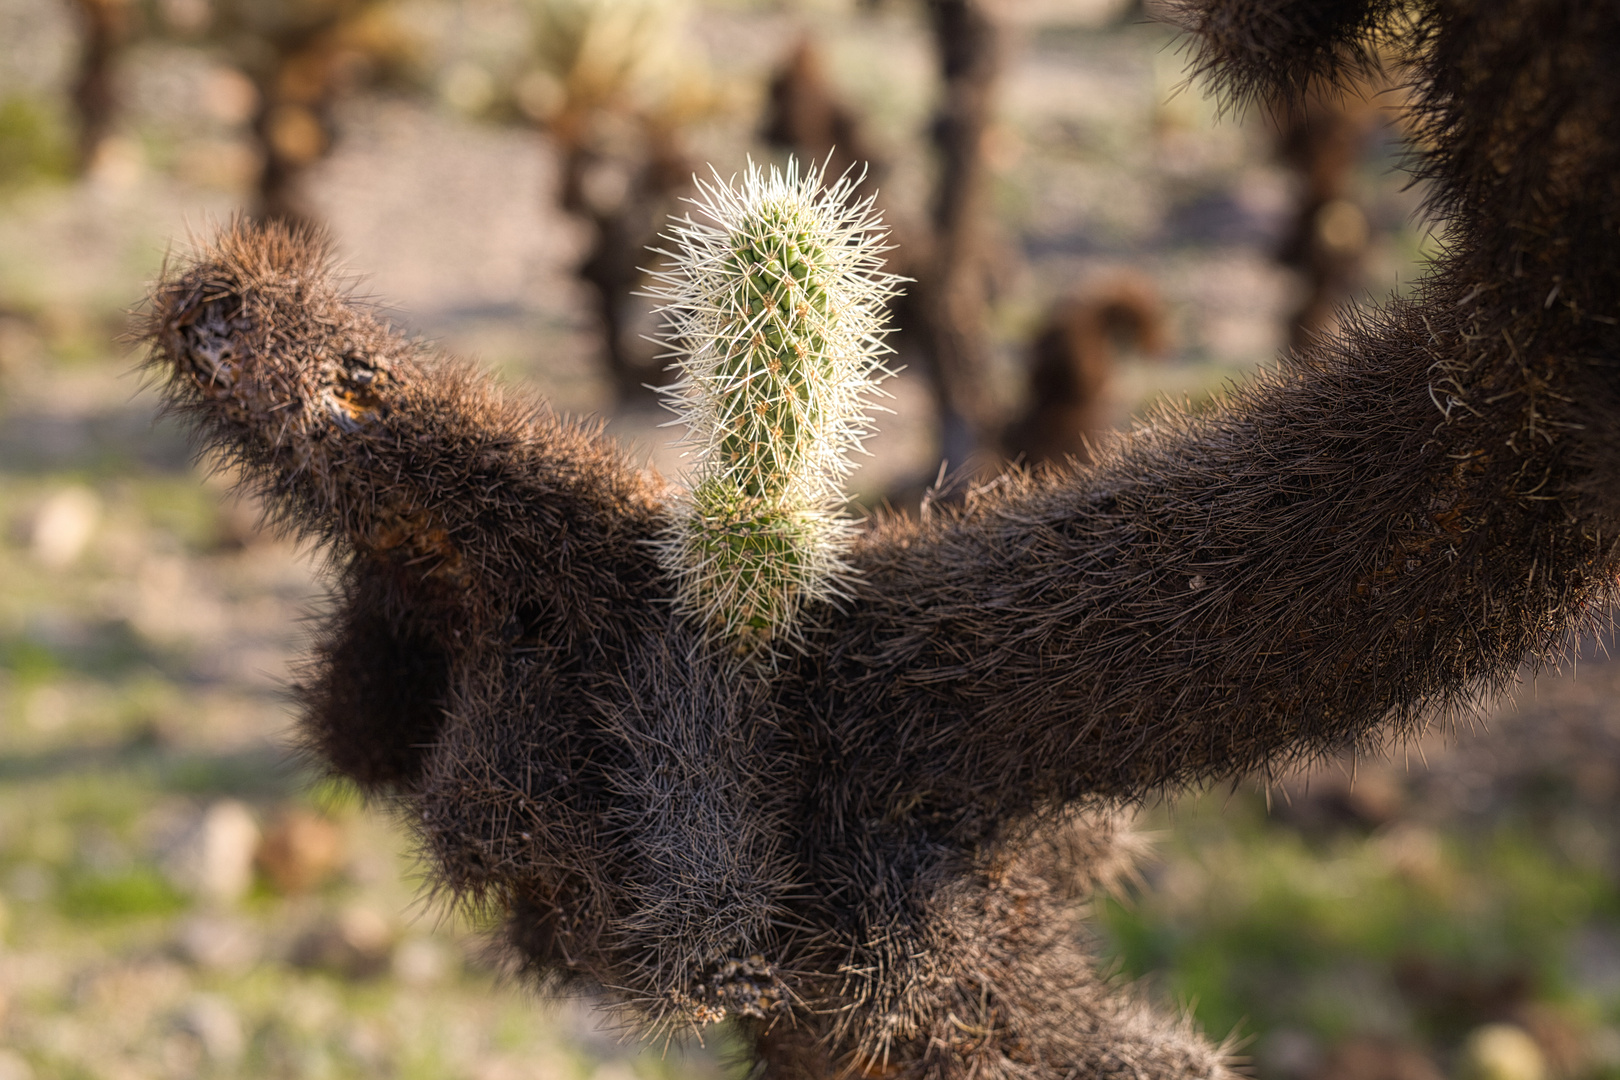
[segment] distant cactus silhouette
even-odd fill
[[[1300,272],[1306,291],[1290,320],[1290,347],[1308,345],[1313,336],[1332,327],[1337,309],[1348,304],[1360,282],[1371,238],[1365,210],[1354,200],[1354,174],[1384,117],[1375,96],[1381,89],[1374,84],[1342,88],[1334,87],[1307,94],[1302,102],[1288,102],[1277,117],[1279,157],[1294,171],[1300,186],[1294,219],[1277,252],[1279,262]]]
[[[1411,3],[1204,0],[1180,11],[1199,38],[1197,64],[1239,95],[1290,92],[1357,65],[1381,34],[1411,57],[1433,209],[1447,222],[1446,247],[1412,297],[1366,313],[1198,416],[1168,410],[1073,471],[1010,477],[922,520],[882,519],[850,547],[849,601],[807,606],[803,647],[769,670],[731,658],[675,613],[654,545],[674,520],[663,492],[596,433],[509,398],[466,367],[419,353],[341,291],[319,242],[280,227],[233,229],[165,276],[154,295],[149,332],[170,403],[242,467],[291,526],[328,544],[338,561],[337,604],[304,677],[304,735],[312,750],[370,792],[400,799],[443,890],[503,913],[510,954],[537,977],[588,979],[650,1025],[735,1018],[767,1075],[963,1078],[1226,1077],[1227,1052],[1095,974],[1076,931],[1076,905],[1130,855],[1107,809],[1123,800],[1383,742],[1501,690],[1612,603],[1620,560],[1620,127],[1620,9],[1583,0],[1421,0]]]
[[[318,216],[302,186],[309,167],[330,155],[337,136],[335,108],[363,74],[376,79],[392,68],[396,73],[407,67],[414,47],[391,19],[389,0],[230,0],[213,4],[208,36],[255,85],[258,99],[250,128],[263,156],[256,182],[256,216],[290,222],[313,222]]]
[[[933,386],[941,418],[943,455],[961,465],[980,447],[992,446],[1004,415],[996,408],[988,375],[991,357],[988,323],[989,310],[990,178],[984,147],[994,118],[993,103],[1002,61],[1002,35],[992,6],[979,0],[928,0],[926,5],[943,83],[941,101],[930,128],[939,170],[929,212],[932,234],[926,262],[915,271],[916,282],[897,317],[901,327],[917,334],[934,373]]]
[[[636,290],[646,285],[647,254],[666,218],[689,192],[694,167],[685,148],[690,127],[714,110],[717,101],[706,70],[690,48],[682,48],[677,6],[658,0],[530,0],[535,66],[520,85],[519,109],[547,133],[561,155],[559,205],[592,228],[591,242],[576,272],[592,291],[602,334],[602,356],[620,405],[653,400],[647,385],[657,374],[632,329],[636,319]]]
[[[113,125],[117,101],[114,70],[115,63],[132,33],[131,25],[136,14],[129,0],[75,0],[80,18],[81,50],[71,95],[79,123],[76,165],[81,173],[89,170]]]
[[[1027,466],[1072,458],[1089,461],[1092,445],[1112,426],[1105,399],[1121,343],[1153,355],[1166,349],[1166,313],[1156,290],[1147,279],[1122,276],[1094,285],[1055,304],[1034,340],[1028,379],[1028,400],[1024,410],[1002,433],[1002,451]]]
[[[897,208],[874,191],[887,166],[873,147],[856,113],[835,96],[811,39],[803,38],[774,75],[763,134],[773,144],[841,169],[854,160],[868,164],[868,183],[894,227],[897,269],[915,281],[895,302],[895,320],[909,347],[920,353],[938,411],[943,456],[960,467],[979,449],[992,447],[1004,419],[991,390],[988,328],[991,233],[987,207],[989,175],[984,151],[1001,61],[1001,33],[991,6],[976,0],[928,0],[925,7],[941,78],[940,103],[929,125],[937,172],[928,207],[918,220],[897,220]]]
[[[829,83],[821,53],[811,35],[802,36],[774,71],[769,84],[766,107],[760,134],[770,145],[795,152],[804,158],[825,161],[827,174],[837,177],[852,169],[864,177],[857,190],[861,194],[874,194],[887,169],[887,163],[868,137],[861,117],[839,97]]]
[[[81,51],[71,94],[78,121],[78,168],[87,173],[116,125],[120,110],[117,70],[129,48],[144,39],[167,37],[209,46],[251,81],[257,94],[250,129],[262,158],[255,184],[254,214],[295,223],[312,223],[317,218],[300,187],[304,172],[331,152],[336,133],[333,113],[339,101],[361,79],[402,81],[416,48],[390,15],[391,0],[217,0],[183,12],[130,0],[71,0],[80,15]]]

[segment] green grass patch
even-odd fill
[[[40,102],[27,97],[13,96],[0,102],[0,192],[26,187],[42,182],[67,180],[72,174],[73,156],[66,127],[59,113]]]
[[[1164,865],[1151,871],[1155,887],[1133,897],[1101,903],[1095,924],[1105,953],[1128,978],[1149,977],[1172,1002],[1190,1005],[1206,1030],[1219,1037],[1236,1028],[1249,1033],[1283,1025],[1303,1028],[1331,1040],[1376,1024],[1379,1017],[1404,1016],[1413,1033],[1446,1041],[1460,1020],[1413,988],[1415,970],[1460,985],[1522,980],[1536,1000],[1563,1002],[1578,994],[1566,971],[1571,941],[1583,925],[1613,919],[1620,896],[1602,869],[1577,866],[1525,824],[1508,824],[1484,833],[1343,834],[1314,844],[1293,830],[1268,824],[1238,806],[1226,821],[1198,807],[1170,839]]]
[[[9,641],[0,642],[0,666],[9,671],[16,685],[22,689],[32,688],[57,677],[63,670],[64,664],[56,652],[44,644],[25,638],[17,638]]]
[[[57,904],[62,914],[72,920],[99,921],[171,914],[187,907],[186,898],[171,886],[154,868],[138,866],[117,874],[105,875],[82,873],[68,875],[59,890]]]
[[[157,781],[166,791],[195,796],[226,795],[248,799],[284,798],[298,789],[302,778],[297,761],[281,753],[254,749],[236,753],[212,755],[195,754],[166,758],[159,763]]]
[[[133,487],[136,504],[149,522],[175,537],[189,550],[196,552],[208,552],[218,548],[221,539],[220,508],[220,494],[217,490],[198,483],[194,476],[189,473],[181,476],[144,478]]]

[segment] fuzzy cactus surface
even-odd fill
[[[883,516],[847,544],[843,600],[801,594],[802,640],[770,665],[744,664],[674,605],[677,587],[658,555],[681,519],[663,489],[593,427],[564,420],[392,331],[346,291],[318,237],[284,228],[236,226],[169,270],[154,291],[147,329],[155,375],[203,444],[232,457],[284,522],[332,552],[334,601],[300,681],[302,740],[331,769],[401,808],[439,892],[500,916],[507,955],[544,986],[570,980],[596,986],[640,1026],[687,1029],[726,1017],[749,1043],[761,1078],[913,1080],[1225,1079],[1234,1076],[1231,1049],[1095,970],[1080,925],[1085,900],[1123,871],[1135,847],[1113,811],[1146,797],[1358,748],[1377,749],[1497,694],[1612,611],[1620,578],[1620,13],[1592,0],[1184,0],[1176,11],[1195,39],[1195,63],[1231,93],[1285,97],[1389,55],[1404,56],[1431,212],[1445,223],[1445,244],[1411,294],[1345,317],[1338,328],[1196,414],[1172,408],[1097,448],[1089,464],[1007,476],[922,519]],[[760,434],[751,425],[717,435],[718,460]],[[744,473],[716,500],[765,498]]]
[[[669,231],[671,268],[655,274],[678,379],[664,393],[685,427],[694,467],[662,546],[661,563],[673,581],[678,608],[718,639],[748,650],[798,638],[800,609],[848,597],[846,550],[850,541],[842,481],[852,467],[849,455],[871,430],[866,412],[883,376],[883,321],[900,279],[882,272],[883,232],[870,198],[853,197],[860,177],[844,176],[830,183],[814,165],[802,172],[791,158],[785,171],[751,164],[739,187],[719,179],[699,184],[695,206],[702,221],[689,216]]]

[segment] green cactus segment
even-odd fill
[[[721,182],[703,186],[696,206],[719,227],[684,220],[667,237],[679,245],[653,294],[664,301],[677,381],[664,392],[688,428],[685,444],[695,464],[660,553],[681,611],[745,651],[797,637],[799,612],[806,602],[845,596],[841,581],[849,572],[841,557],[849,537],[840,482],[851,468],[847,455],[870,430],[864,408],[884,370],[881,313],[898,280],[881,272],[881,233],[869,202],[854,201],[847,179],[827,186],[814,168],[800,178],[792,162],[785,173],[752,168],[739,191]]]
[[[802,514],[762,498],[739,496],[733,485],[712,481],[698,486],[691,494],[692,512],[681,524],[686,533],[683,556],[703,572],[697,579],[704,591],[690,598],[724,615],[725,621],[719,628],[742,643],[763,644],[774,639],[792,621],[805,590],[830,570],[816,562],[839,539],[840,523],[822,516]]]
[[[744,314],[733,320],[730,337],[716,342],[722,352],[714,388],[720,427],[719,457],[737,471],[742,494],[765,499],[782,496],[798,475],[815,464],[811,457],[831,420],[829,407],[837,404],[830,395],[817,392],[834,380],[836,362],[823,329],[830,318],[828,295],[814,267],[824,265],[823,252],[803,230],[776,237],[772,229],[789,230],[795,224],[787,211],[763,215],[757,227],[761,235],[740,237],[728,269],[739,277],[737,308]]]

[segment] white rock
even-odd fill
[[[426,938],[412,938],[401,944],[395,953],[392,966],[394,977],[406,986],[423,987],[434,985],[442,981],[448,973],[449,963],[445,949],[436,941]]]
[[[35,1073],[30,1065],[22,1056],[11,1050],[0,1048],[0,1080],[34,1080]]]
[[[217,904],[229,904],[241,898],[252,884],[254,858],[260,834],[252,812],[238,800],[224,799],[213,803],[171,843],[162,861],[164,871],[176,887],[201,900]]]
[[[1532,1037],[1521,1028],[1511,1024],[1498,1023],[1481,1026],[1469,1034],[1460,1050],[1455,1071],[1458,1080],[1544,1080],[1548,1071],[1544,1055]]]
[[[77,561],[90,541],[101,516],[101,502],[94,492],[82,486],[72,486],[57,491],[42,504],[35,514],[30,531],[30,547],[35,558],[45,566],[55,569],[64,568]]]
[[[212,914],[200,914],[184,920],[178,928],[174,946],[182,959],[200,968],[230,973],[240,973],[252,967],[263,954],[262,936],[253,925],[243,920]]]
[[[242,1023],[235,1009],[224,999],[214,994],[197,994],[185,1003],[175,1018],[176,1027],[195,1038],[201,1046],[205,1057],[212,1062],[222,1065],[233,1065],[242,1058],[246,1045]]]

